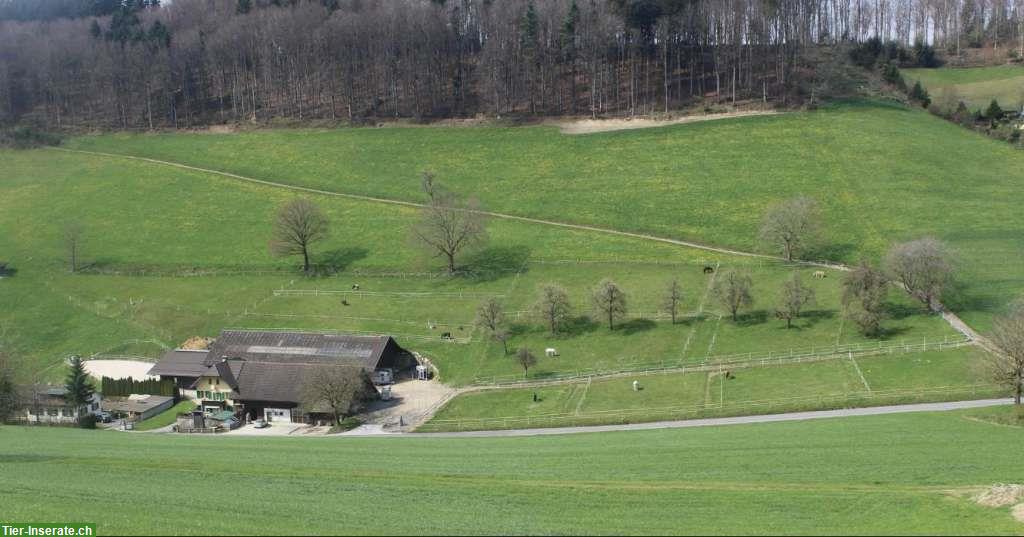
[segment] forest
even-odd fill
[[[970,47],[991,46],[1011,60],[1024,56],[1024,3],[1020,0],[179,0],[0,0],[0,125],[29,124],[46,129],[132,129],[185,128],[240,121],[321,120],[355,123],[392,118],[428,120],[437,118],[648,115],[669,112],[701,102],[729,104],[752,101],[784,106],[802,103],[811,92],[805,81],[819,75],[819,52],[875,39],[956,55]],[[914,53],[897,56],[900,66],[918,66]]]

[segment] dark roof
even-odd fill
[[[314,370],[313,366],[298,364],[287,364],[256,362],[245,362],[237,378],[237,386],[238,398],[242,400],[300,403],[302,396],[302,391],[305,378],[309,371]]]
[[[357,365],[373,371],[376,367],[392,339],[388,336],[367,336],[296,332],[227,330],[222,332],[209,349],[210,358],[241,358],[248,362],[328,364]]]
[[[197,377],[202,375],[208,368],[210,364],[207,363],[208,351],[202,350],[184,350],[176,349],[165,353],[161,359],[149,370],[148,374],[156,376]]]

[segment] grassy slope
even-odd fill
[[[931,233],[948,240],[960,251],[964,262],[963,289],[947,302],[979,328],[987,329],[992,315],[1024,289],[1024,243],[1020,188],[1016,181],[1024,167],[1024,153],[918,111],[864,103],[844,105],[813,113],[741,119],[581,136],[563,136],[553,127],[499,128],[425,128],[262,131],[231,135],[192,134],[91,136],[71,140],[69,147],[156,157],[302,185],[418,201],[418,172],[428,168],[453,189],[477,195],[493,210],[638,230],[747,249],[755,248],[756,229],[766,203],[800,194],[815,195],[824,205],[831,247],[815,255],[847,261],[881,253],[892,242]]]
[[[959,413],[903,415],[714,428],[509,439],[331,439],[196,437],[103,433],[39,428],[0,428],[5,443],[0,459],[0,499],[6,520],[52,520],[57,512],[63,520],[96,521],[102,534],[486,533],[660,534],[1021,534],[1024,527],[1011,519],[1007,510],[976,507],[965,495],[975,487],[1024,480],[1018,457],[1024,429],[964,420]],[[231,513],[225,516],[191,516],[187,513]]]
[[[1024,66],[1011,65],[992,67],[968,68],[909,69],[902,70],[909,83],[918,80],[928,89],[933,99],[938,98],[946,88],[949,88],[973,110],[978,109],[984,110],[995,97],[1003,108],[1019,108],[1024,102]]]
[[[838,278],[804,279],[819,292],[813,314],[788,331],[770,316],[779,283],[790,270],[773,264],[644,241],[500,220],[491,223],[492,249],[467,259],[470,266],[497,271],[474,278],[389,277],[355,273],[433,271],[438,262],[404,246],[412,210],[326,197],[318,199],[335,223],[335,234],[317,251],[347,270],[335,278],[304,279],[287,270],[294,260],[273,259],[264,247],[274,206],[293,194],[215,176],[145,163],[46,151],[4,152],[5,167],[0,184],[0,251],[19,271],[14,277],[0,280],[0,299],[11,306],[0,311],[3,338],[30,361],[31,370],[58,364],[67,353],[122,352],[159,353],[158,345],[133,345],[131,339],[151,339],[170,346],[194,335],[214,335],[223,327],[279,327],[387,332],[397,335],[403,343],[436,359],[447,382],[464,383],[480,375],[515,375],[516,365],[493,343],[442,345],[437,337],[442,330],[469,337],[474,310],[482,295],[503,294],[508,311],[528,311],[539,284],[556,280],[569,288],[579,315],[589,313],[588,289],[603,277],[612,275],[629,293],[633,314],[649,316],[657,312],[664,283],[674,276],[683,281],[686,311],[696,311],[710,279],[701,272],[704,262],[748,270],[755,276],[757,304],[739,325],[717,319],[718,305],[705,303],[705,318],[671,324],[636,318],[612,333],[599,323],[578,322],[572,333],[553,338],[522,317],[511,345],[528,345],[536,351],[555,344],[563,354],[556,360],[543,359],[533,374],[593,368],[605,370],[655,362],[701,361],[709,355],[772,351],[864,341],[854,330],[845,329],[838,313]],[[61,266],[60,228],[66,220],[81,220],[88,231],[84,255],[106,267],[261,269],[271,273],[197,277],[146,277],[66,273]],[[938,318],[913,314],[908,301],[894,296],[894,318],[887,323],[890,341],[947,335],[952,331]],[[450,293],[420,298],[382,295],[349,296],[344,307],[338,295],[311,297],[273,297],[272,289],[346,290],[358,281],[363,291]]]

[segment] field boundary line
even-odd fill
[[[606,234],[664,243],[730,255],[787,262],[805,266],[816,266],[845,272],[851,270],[849,266],[839,263],[806,260],[796,261],[788,261],[780,256],[749,252],[714,246],[638,232],[631,232],[596,226],[521,216],[501,212],[461,209],[468,212],[496,218]],[[222,176],[245,182],[289,190],[421,209],[426,208],[426,204],[379,197],[325,190],[254,178],[234,173],[145,157],[103,152],[47,146],[49,150],[131,160]],[[944,319],[955,329],[971,339],[979,341],[981,346],[991,352],[1000,353],[997,348],[965,323],[956,315],[939,305]]]
[[[851,352],[849,357],[851,362],[860,378],[868,393],[872,393],[872,390],[861,369],[855,358]]]
[[[577,404],[575,410],[574,414],[578,416],[579,415],[587,395],[592,382],[592,377],[588,377],[587,381],[583,388],[583,391]]]

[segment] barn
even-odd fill
[[[306,378],[325,367],[343,367],[347,372],[361,370],[377,374],[376,378],[385,379],[396,373],[412,370],[417,362],[413,355],[401,347],[392,337],[291,331],[225,330],[216,338],[207,351],[170,351],[151,369],[150,374],[174,379],[186,396],[193,399],[206,412],[232,411],[248,419],[264,418],[273,421],[305,421],[309,416],[297,410],[302,402],[303,385]]]

